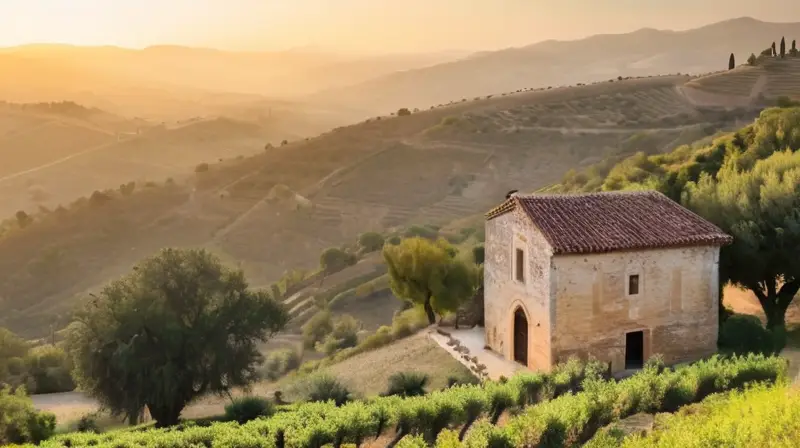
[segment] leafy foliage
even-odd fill
[[[354,347],[358,344],[358,333],[361,329],[361,323],[349,315],[343,315],[337,317],[333,323],[332,331],[328,334],[319,342],[314,346],[318,351],[330,355],[342,349]]]
[[[0,445],[13,444],[19,444],[29,442],[37,443],[50,437],[55,432],[55,416],[51,413],[36,411],[31,400],[25,393],[24,388],[20,387],[13,393],[9,387],[0,388]]]
[[[390,376],[388,381],[389,383],[387,391],[384,396],[393,396],[395,395],[405,397],[426,395],[425,387],[428,385],[429,378],[426,374],[415,372],[400,372]]]
[[[765,329],[757,317],[750,315],[741,315],[737,314],[727,318],[720,329],[719,338],[719,345],[721,349],[739,354],[754,353],[770,354],[780,351],[780,348],[774,346],[772,335],[769,331]]]
[[[360,235],[358,239],[358,243],[362,250],[367,253],[372,252],[378,251],[383,247],[384,243],[384,237],[380,233],[374,232],[365,232]]]
[[[688,366],[659,372],[659,368],[648,364],[640,373],[619,382],[611,382],[591,380],[584,382],[582,393],[568,394],[527,409],[520,415],[511,419],[503,429],[513,442],[513,446],[574,446],[587,442],[601,427],[637,413],[673,412],[681,406],[700,401],[712,393],[741,388],[752,382],[785,380],[786,361],[780,358],[766,358],[760,355],[749,356],[727,360],[717,357]]]
[[[479,245],[474,247],[472,251],[473,257],[474,262],[479,265],[483,265],[485,258],[485,249],[483,245]]]
[[[336,406],[340,406],[351,400],[351,394],[347,387],[334,377],[327,374],[317,374],[309,378],[306,388],[306,392],[308,400],[314,402],[323,402],[332,401]]]
[[[760,384],[743,391],[736,391],[729,394],[711,397],[702,403],[683,410],[675,414],[660,416],[657,430],[646,436],[632,435],[624,440],[620,437],[604,445],[592,443],[590,448],[613,447],[631,448],[680,447],[718,446],[733,447],[762,447],[767,448],[789,446],[796,440],[796,434],[800,433],[800,395],[784,386],[769,386]]]
[[[418,237],[404,239],[398,246],[384,246],[383,255],[389,271],[392,291],[399,297],[410,301],[423,307],[431,324],[435,322],[435,313],[440,315],[457,310],[462,301],[473,294],[477,281],[476,269],[462,260],[457,259],[455,250],[444,238],[434,242]]]
[[[320,256],[320,266],[326,273],[334,273],[354,264],[357,262],[357,257],[353,254],[348,253],[339,248],[327,248]]]
[[[113,413],[133,419],[140,415],[145,405],[159,426],[175,424],[183,408],[195,398],[208,394],[223,393],[234,387],[246,386],[258,378],[256,367],[263,360],[257,346],[283,327],[288,319],[287,311],[267,292],[250,290],[242,272],[225,268],[216,257],[203,250],[166,249],[138,264],[131,274],[106,286],[100,294],[87,302],[69,329],[69,342],[75,361],[79,384]]]
[[[270,352],[267,356],[262,367],[263,375],[266,378],[272,381],[276,380],[288,372],[296,369],[300,366],[301,356],[296,350],[289,348]]]
[[[0,384],[6,384],[15,387],[23,385],[32,393],[43,393],[64,392],[74,390],[75,384],[70,373],[72,366],[65,352],[60,346],[46,345],[32,346],[5,328],[0,328]]]
[[[241,424],[258,418],[271,416],[275,411],[274,406],[269,400],[259,397],[249,396],[236,399],[225,407],[225,418],[229,421],[235,421]]]
[[[741,388],[756,381],[775,381],[786,377],[786,360],[753,355],[728,359],[718,358],[673,370],[651,365],[643,372],[620,382],[605,380],[598,374],[602,366],[576,364],[559,368],[557,374],[518,374],[504,384],[489,382],[480,385],[458,386],[416,397],[382,397],[367,401],[351,401],[337,407],[334,401],[294,404],[266,419],[257,419],[242,425],[235,423],[215,423],[208,427],[186,426],[182,429],[154,429],[135,431],[119,431],[102,434],[67,434],[57,436],[43,444],[44,448],[69,446],[75,448],[90,446],[105,448],[120,446],[186,446],[321,447],[325,445],[362,444],[369,438],[382,435],[393,429],[398,442],[432,445],[435,441],[448,442],[447,447],[490,447],[539,446],[562,446],[561,441],[588,440],[600,426],[640,410],[672,409],[675,405],[695,402],[714,392]],[[531,390],[524,384],[542,384],[540,401],[525,402],[525,408],[502,428],[492,424],[492,417],[521,402],[520,397]],[[568,386],[554,400],[557,383]],[[456,436],[448,427],[466,428]]]

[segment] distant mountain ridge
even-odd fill
[[[681,72],[699,74],[727,68],[728,55],[733,52],[741,64],[752,53],[757,54],[784,35],[788,42],[800,36],[800,23],[772,23],[744,17],[724,21],[685,31],[658,30],[646,28],[627,33],[595,35],[580,40],[564,41],[549,40],[521,47],[478,53],[461,59],[423,68],[394,73],[344,88],[333,89],[313,95],[314,99],[332,101],[338,98],[348,106],[386,112],[403,107],[424,108],[434,104],[533,87],[545,87],[606,80],[620,76],[647,76]]]

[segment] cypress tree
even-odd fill
[[[781,58],[784,58],[786,53],[786,46],[785,39],[786,38],[782,37],[780,45],[780,54]]]
[[[729,70],[731,70],[735,68],[735,57],[733,53],[731,53],[729,60]]]
[[[796,44],[796,40],[793,40],[792,42],[792,46],[791,48],[792,52],[796,52],[797,51]]]
[[[777,55],[776,49],[776,45],[775,42],[773,42],[771,48],[773,57]]]

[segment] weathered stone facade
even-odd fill
[[[525,311],[528,327],[528,368],[545,371],[572,355],[591,356],[610,363],[613,373],[625,369],[626,332],[643,331],[643,357],[661,353],[667,363],[683,362],[704,356],[716,350],[718,326],[718,245],[694,246],[587,254],[553,254],[553,249],[522,210],[517,208],[486,221],[485,265],[484,270],[486,343],[492,349],[509,359],[514,359],[514,313],[519,306]],[[524,282],[516,281],[514,259],[517,248],[524,252]],[[638,294],[627,294],[630,275],[638,275]]]
[[[551,250],[542,235],[534,229],[520,210],[515,210],[486,222],[486,233],[484,271],[484,314],[487,346],[509,359],[513,359],[513,330],[514,314],[518,306],[525,311],[528,324],[528,367],[546,371],[552,366],[551,329],[552,303],[551,286]],[[514,279],[513,259],[516,248],[523,249],[525,256],[526,280],[523,284]]]
[[[693,247],[581,255],[563,255],[552,257],[554,323],[552,333],[552,346],[554,362],[564,361],[573,354],[585,357],[590,354],[611,364],[612,371],[616,372],[625,369],[626,332],[643,331],[644,340],[643,355],[645,359],[660,353],[668,364],[696,359],[716,351],[718,328],[718,246]],[[634,295],[627,294],[628,278],[632,275],[639,275],[639,293]]]

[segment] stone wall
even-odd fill
[[[547,371],[552,363],[550,340],[551,335],[550,326],[551,317],[550,270],[551,249],[544,238],[532,225],[527,217],[518,209],[485,222],[486,232],[484,274],[484,316],[487,346],[508,359],[513,359],[513,331],[514,311],[521,306],[527,315],[528,325],[528,368]],[[514,253],[517,248],[523,249],[525,256],[525,283],[514,280]]]
[[[718,325],[718,247],[695,247],[602,254],[557,256],[553,258],[551,275],[555,302],[552,347],[555,362],[559,362],[574,354],[584,357],[590,354],[602,360],[611,362],[613,373],[624,369],[626,332],[644,330],[644,359],[660,353],[668,364],[692,360],[716,352]],[[639,295],[628,295],[628,279],[630,275],[639,275]]]

